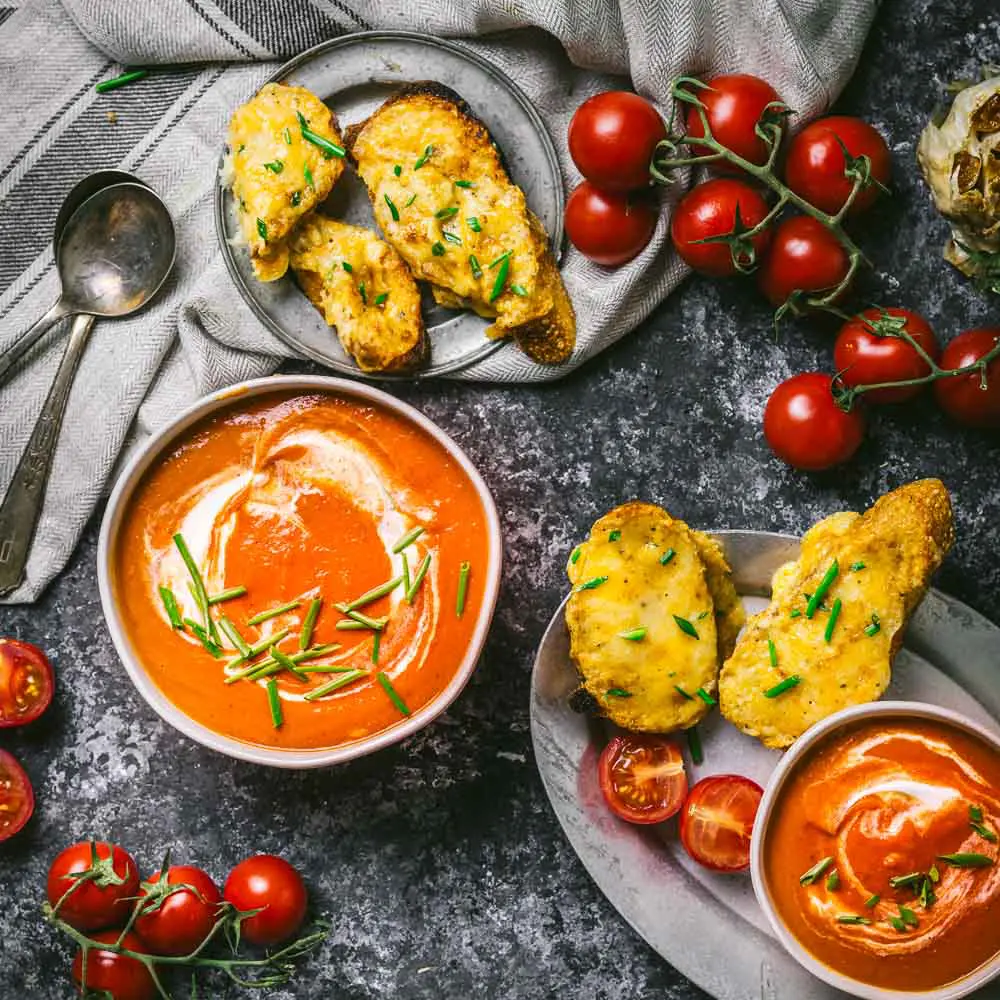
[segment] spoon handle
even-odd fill
[[[0,384],[4,383],[9,372],[15,365],[46,332],[57,322],[70,314],[69,308],[61,298],[38,320],[9,348],[0,355]]]
[[[76,316],[73,324],[69,342],[50,390],[23,455],[0,507],[0,597],[17,588],[23,580],[33,537],[42,508],[53,457],[58,440],[68,396],[94,321],[94,316]]]

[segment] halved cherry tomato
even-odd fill
[[[29,778],[15,758],[9,753],[0,748],[0,843],[15,835],[26,825],[34,810],[34,796]]]
[[[595,95],[582,103],[574,114],[568,130],[568,144],[571,157],[584,177],[598,187],[610,191],[626,191],[647,187],[650,183],[649,165],[657,143],[666,137],[666,129],[662,119],[651,103],[634,93],[626,91],[613,91]]]
[[[766,405],[763,424],[766,440],[779,459],[794,467],[808,471],[821,471],[850,460],[864,438],[865,421],[857,404],[848,413],[838,406],[833,394],[831,376],[820,373],[800,373],[777,385]]]
[[[848,254],[833,234],[820,222],[810,216],[792,216],[783,220],[774,232],[770,251],[758,272],[758,283],[762,292],[773,305],[780,306],[796,291],[821,296],[833,290],[847,275],[850,264]]]
[[[657,215],[648,196],[640,194],[626,194],[602,190],[585,180],[571,194],[567,203],[565,218],[567,235],[575,247],[591,260],[608,267],[621,265],[637,256],[648,243],[655,228]]]
[[[935,335],[926,320],[918,314],[906,309],[893,307],[888,309],[871,308],[848,320],[839,331],[834,349],[835,366],[843,383],[849,387],[922,378],[931,372],[929,365],[908,342],[897,336],[880,331],[884,313],[888,315],[890,331],[893,320],[902,321],[906,332],[936,361],[940,351]],[[924,387],[918,385],[874,390],[862,395],[868,403],[885,404],[901,402],[917,396]]]
[[[986,368],[986,388],[984,389],[980,373],[974,372],[966,375],[943,378],[934,382],[935,397],[943,410],[956,421],[971,427],[986,428],[1000,427],[1000,357],[996,357]],[[1000,327],[967,330],[961,333],[945,346],[940,363],[942,368],[953,371],[973,364],[991,351],[1000,338]]]
[[[260,913],[241,921],[242,935],[252,943],[260,945],[276,945],[290,938],[301,926],[305,918],[307,906],[307,892],[300,874],[290,863],[277,856],[262,854],[248,858],[236,866],[227,878],[224,888],[224,898],[240,911],[260,909]]]
[[[181,956],[190,954],[203,942],[216,922],[222,895],[211,877],[201,869],[191,866],[172,866],[166,872],[165,885],[160,887],[160,872],[155,873],[141,888],[140,897],[156,896],[160,888],[184,885],[192,887],[166,893],[155,908],[143,912],[135,922],[135,929],[151,953],[163,955]]]
[[[624,734],[612,738],[603,751],[598,763],[599,784],[609,808],[619,817],[631,823],[650,824],[662,822],[678,812],[686,796],[688,784],[681,752],[673,741],[656,735]]]
[[[35,720],[47,709],[52,700],[54,688],[54,678],[52,668],[45,654],[37,647],[29,643],[9,638],[0,638],[0,728],[20,726]]]
[[[100,949],[91,949],[87,957],[86,980],[84,985],[83,954],[81,948],[73,959],[72,976],[79,989],[87,988],[89,996],[109,997],[113,1000],[151,1000],[157,993],[154,982],[146,966],[136,958]],[[146,954],[142,942],[134,933],[128,933],[120,945],[137,953]],[[117,943],[121,932],[117,930],[107,930],[94,933],[93,939],[107,945]]]
[[[722,872],[738,872],[746,870],[750,863],[750,842],[754,821],[764,790],[750,779],[736,775],[720,775],[702,779],[691,789],[680,818],[680,836],[685,849],[692,859],[707,868]]]
[[[671,235],[674,247],[683,260],[700,273],[716,277],[732,276],[736,271],[730,246],[726,243],[703,243],[698,241],[735,232],[737,210],[742,231],[746,231],[760,224],[768,214],[768,205],[758,190],[740,179],[716,178],[699,184],[686,194],[675,208],[671,222]],[[766,249],[771,237],[769,227],[747,241],[753,249],[753,260],[747,253],[741,262],[749,267],[758,262]]]
[[[854,215],[870,207],[880,192],[879,184],[888,185],[891,173],[891,156],[885,140],[872,126],[857,118],[846,116],[830,116],[810,123],[792,139],[788,149],[785,165],[786,182],[790,188],[815,207],[833,216],[843,207],[854,185],[854,177],[847,177],[844,147],[853,158],[868,156],[870,163],[870,177],[879,183],[871,184],[859,192],[848,214]]]
[[[58,917],[82,932],[124,925],[129,915],[133,901],[139,890],[139,877],[134,859],[121,847],[102,842],[83,841],[72,845],[58,855],[50,867],[47,880],[47,899],[54,908],[77,881],[73,876],[94,868],[98,870],[100,876],[88,880],[72,892],[59,907]]]
[[[774,88],[764,80],[749,74],[722,75],[706,82],[710,89],[700,89],[695,92],[703,104],[711,132],[715,139],[747,161],[759,165],[768,161],[769,146],[756,132],[756,127],[767,106],[781,100]],[[705,130],[696,106],[688,106],[686,124],[688,141],[696,155],[710,152],[696,140],[705,136]],[[739,172],[739,168],[724,162],[718,162],[711,165],[722,172]]]

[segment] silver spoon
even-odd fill
[[[93,173],[84,178],[71,189],[60,208],[54,228],[53,243],[56,253],[57,268],[61,265],[59,252],[62,235],[70,218],[83,203],[100,190],[111,185],[130,182],[147,186],[141,180],[125,172],[116,170],[106,170]],[[61,292],[60,297],[52,307],[10,347],[0,355],[0,384],[4,383],[16,364],[52,326],[65,317],[74,313],[73,304],[67,300],[65,293]]]
[[[175,233],[169,213],[159,197],[142,183],[128,182],[102,188],[85,200],[67,222],[57,250],[65,298],[77,315],[64,356],[33,432],[0,508],[0,596],[12,592],[22,582],[34,533],[37,526],[70,388],[96,316],[123,317],[143,307],[162,286],[172,268],[175,252]]]

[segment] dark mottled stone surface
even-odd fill
[[[148,869],[167,848],[221,876],[249,851],[279,851],[306,871],[317,907],[333,920],[331,941],[298,981],[271,996],[363,1000],[468,997],[703,998],[635,935],[594,888],[557,827],[533,765],[526,712],[533,650],[564,589],[563,558],[597,515],[631,496],[658,501],[696,525],[801,531],[833,509],[863,507],[882,491],[919,476],[940,475],[954,491],[960,540],[939,579],[942,587],[1000,622],[998,442],[949,426],[925,401],[879,418],[858,460],[842,473],[808,479],[772,459],[760,434],[761,411],[770,388],[792,371],[829,366],[830,333],[814,324],[788,328],[780,346],[771,342],[767,312],[748,287],[691,281],[641,329],[574,376],[552,387],[499,390],[445,383],[393,388],[452,432],[482,470],[501,508],[508,557],[503,597],[486,653],[473,682],[445,718],[406,744],[356,764],[324,772],[284,773],[239,764],[196,746],[159,722],[125,680],[102,621],[94,576],[96,521],[66,571],[35,608],[0,608],[0,633],[23,637],[51,650],[60,683],[56,704],[42,723],[0,740],[23,761],[39,793],[37,816],[24,833],[0,849],[0,997],[69,998],[69,950],[38,919],[44,872],[55,851],[72,840],[96,834],[126,843]],[[1000,32],[993,5],[893,0],[882,8],[859,69],[840,106],[869,117],[889,138],[897,166],[896,192],[859,231],[878,272],[868,283],[870,297],[920,308],[946,339],[966,326],[998,321],[1000,303],[981,300],[939,257],[946,226],[933,212],[913,159],[917,135],[950,79],[974,74],[981,62],[1000,63]]]

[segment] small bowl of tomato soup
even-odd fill
[[[912,995],[928,1000],[959,1000],[1000,975],[1000,735],[957,713],[923,703],[887,702],[846,708],[813,727],[796,742],[776,768],[761,803],[751,845],[751,870],[755,894],[783,945],[808,971],[845,993],[872,1000]]]
[[[150,441],[123,472],[111,496],[102,525],[98,559],[102,607],[120,659],[140,694],[165,721],[205,746],[244,760],[281,767],[317,767],[343,762],[397,742],[431,722],[454,701],[475,668],[494,613],[501,577],[501,534],[495,505],[480,475],[454,441],[417,410],[368,385],[325,377],[291,376],[256,380],[218,392],[196,403]]]

